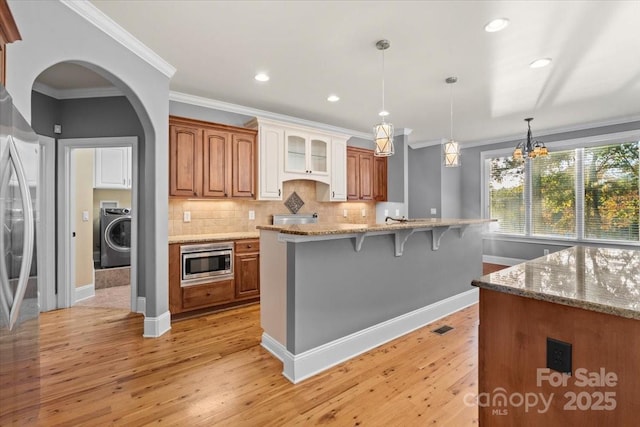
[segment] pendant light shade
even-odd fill
[[[450,97],[450,139],[443,145],[444,165],[446,167],[456,167],[460,166],[460,153],[459,144],[453,138],[453,86],[451,86]],[[445,79],[446,83],[451,85],[457,83],[457,77],[452,76]]]
[[[383,76],[382,81],[382,109],[379,114],[382,118],[382,122],[374,126],[373,130],[375,146],[374,156],[385,157],[390,156],[394,154],[394,146],[393,142],[394,132],[394,126],[390,123],[385,123],[385,117],[389,114],[385,109],[384,105],[385,97],[385,86],[384,73],[385,69],[384,56],[384,51],[390,47],[390,42],[387,40],[379,40],[376,44],[376,48],[382,51],[382,72]]]

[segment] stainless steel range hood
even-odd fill
[[[303,224],[313,224],[318,222],[318,215],[315,213],[311,214],[287,214],[273,215],[273,225],[280,225]]]

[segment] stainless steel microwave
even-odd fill
[[[233,278],[233,241],[207,244],[182,245],[180,250],[181,256],[181,286],[187,286],[215,281],[226,280]]]

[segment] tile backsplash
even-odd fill
[[[316,185],[315,181],[299,180],[284,182],[283,201],[260,201],[239,199],[219,200],[199,200],[169,199],[169,236],[218,233],[242,231],[254,231],[256,226],[271,224],[273,214],[286,214],[290,213],[283,202],[295,191],[305,203],[298,213],[302,214],[317,213],[319,223],[359,223],[374,224],[376,220],[376,202],[317,202],[316,197]],[[191,222],[183,222],[184,211],[189,211],[191,216]],[[255,220],[249,220],[249,211],[255,211]],[[363,209],[366,216],[362,216]],[[344,216],[345,209],[348,214]]]

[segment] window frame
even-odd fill
[[[494,240],[499,240],[528,243],[570,244],[575,243],[594,244],[618,247],[640,247],[640,241],[601,239],[585,239],[584,234],[584,149],[635,141],[640,141],[640,130],[634,130],[570,139],[545,142],[550,151],[557,151],[576,150],[575,208],[576,228],[576,237],[544,236],[531,235],[532,225],[531,211],[532,195],[532,170],[527,164],[531,161],[526,161],[524,173],[525,177],[524,200],[525,206],[525,215],[524,234],[505,233],[490,230],[490,226],[483,234],[483,238]],[[516,143],[511,146],[480,152],[481,172],[481,206],[482,218],[489,219],[489,193],[490,167],[489,162],[491,158],[512,155]]]

